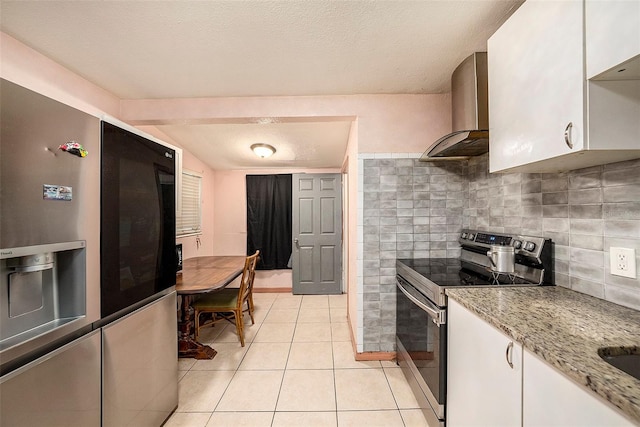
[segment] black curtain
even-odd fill
[[[253,254],[256,250],[260,250],[260,257],[256,268],[262,270],[285,269],[290,268],[289,262],[292,251],[292,174],[280,174],[278,175],[246,175],[247,204],[247,255]]]

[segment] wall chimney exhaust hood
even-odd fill
[[[453,71],[451,84],[452,100],[452,124],[453,132],[439,139],[421,156],[420,161],[468,159],[469,157],[481,155],[488,152],[489,131],[488,120],[488,93],[487,56],[486,52],[476,52],[468,57]]]

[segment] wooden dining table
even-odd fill
[[[183,260],[182,273],[177,275],[176,284],[177,294],[181,296],[182,300],[179,324],[178,355],[183,358],[210,359],[216,356],[216,351],[209,346],[196,341],[194,334],[194,310],[191,304],[193,298],[206,293],[215,292],[224,288],[235,280],[243,271],[246,256],[203,256]]]

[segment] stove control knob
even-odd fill
[[[524,243],[524,249],[530,252],[532,252],[534,251],[536,247],[535,243],[528,241]]]
[[[522,246],[522,242],[519,240],[514,240],[513,243],[513,247],[516,249],[520,249]]]
[[[462,239],[466,239],[468,234],[465,232],[463,232],[461,236]]]

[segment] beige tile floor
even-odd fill
[[[392,362],[369,361],[361,362],[355,361],[346,316],[346,295],[298,296],[281,293],[259,293],[254,295],[256,324],[252,325],[247,315],[245,322],[245,348],[241,347],[233,325],[220,323],[202,330],[200,340],[216,349],[218,353],[213,360],[180,359],[179,407],[164,426],[172,427],[248,426],[252,427],[315,426],[379,426],[392,427],[396,426],[419,427],[427,425],[400,369]]]

